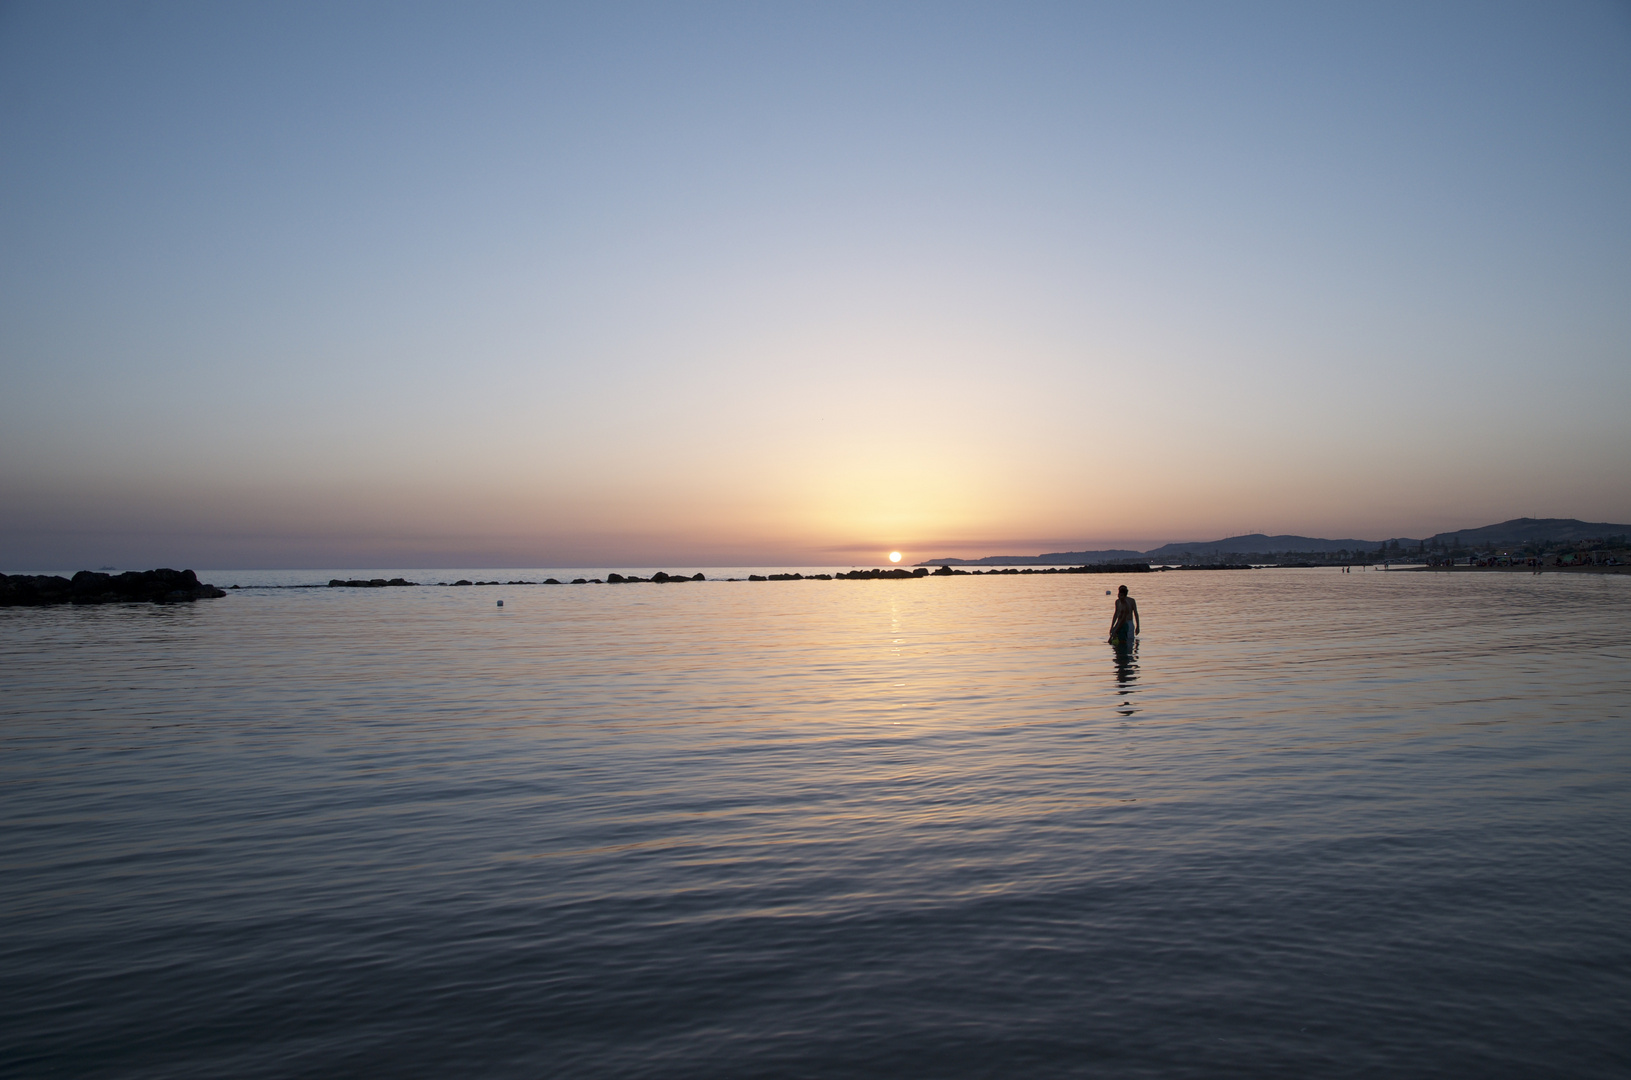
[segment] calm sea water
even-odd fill
[[[1631,1066],[1631,578],[1256,571],[1106,576],[448,589],[246,590],[196,605],[0,611],[0,1068],[13,1075],[86,1077],[479,1076],[1344,1076],[1625,1077]],[[1130,658],[1104,644],[1112,588],[1124,582],[1140,602],[1145,634]]]

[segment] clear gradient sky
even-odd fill
[[[50,2],[0,8],[0,567],[815,564],[1133,546],[1257,531],[1347,537],[1419,536],[1524,515],[1631,521],[1631,8],[1622,3],[1314,4],[79,4]]]

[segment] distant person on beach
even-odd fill
[[[1109,637],[1111,643],[1130,646],[1139,630],[1139,617],[1136,601],[1128,595],[1127,586],[1121,585],[1115,603]]]

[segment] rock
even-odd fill
[[[165,568],[140,572],[131,571],[115,575],[92,571],[79,571],[71,580],[49,575],[0,575],[0,606],[40,606],[65,603],[80,605],[125,602],[173,603],[224,597],[226,592],[209,584],[200,583],[192,570],[179,571]]]
[[[0,606],[39,606],[70,602],[72,595],[72,585],[68,579],[51,575],[0,575]]]
[[[903,579],[911,579],[928,576],[928,569],[920,567],[913,570],[908,570],[903,568],[862,570],[858,570],[837,574],[836,578],[850,580]]]

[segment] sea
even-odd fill
[[[1631,578],[1322,569],[750,582],[740,570],[671,566],[709,579],[666,584],[438,586],[439,581],[564,581],[658,568],[207,572],[229,596],[190,604],[0,609],[0,1074],[23,1077],[1619,1077],[1631,1076]],[[1126,584],[1140,607],[1141,637],[1131,652],[1106,643],[1113,589]],[[328,578],[400,577],[421,587],[327,588]]]

